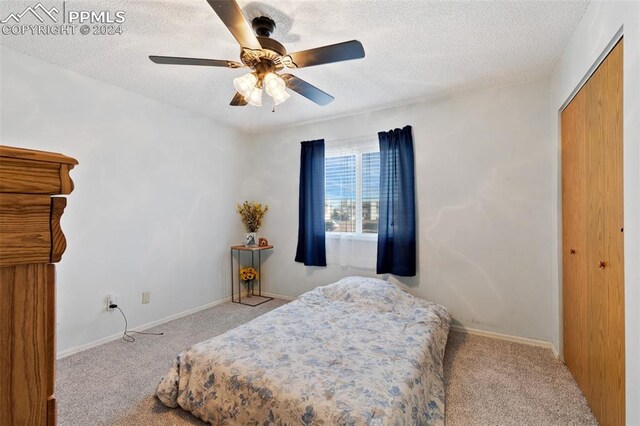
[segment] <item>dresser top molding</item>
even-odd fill
[[[54,263],[59,261],[66,248],[66,240],[59,223],[67,203],[66,197],[55,197],[61,194],[71,194],[74,186],[68,172],[79,163],[74,159],[61,154],[0,145],[0,267],[39,263]]]
[[[79,162],[73,158],[61,154],[0,145],[0,193],[45,194],[51,195],[70,194],[73,190],[73,182],[68,173]]]
[[[0,156],[12,158],[46,162],[59,163],[73,165],[78,165],[78,161],[76,159],[57,153],[29,149],[0,145]]]

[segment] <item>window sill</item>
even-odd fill
[[[331,240],[344,239],[348,239],[356,241],[366,241],[377,242],[378,234],[367,234],[349,233],[329,232],[325,232],[326,238]]]

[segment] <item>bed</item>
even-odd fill
[[[255,424],[264,425],[300,424],[307,425],[444,425],[445,402],[443,372],[443,359],[450,323],[450,316],[446,308],[413,296],[388,281],[361,277],[349,277],[330,285],[318,287],[295,300],[228,332],[193,346],[178,355],[169,371],[160,381],[155,394],[168,407],[182,407],[204,421],[217,425]]]

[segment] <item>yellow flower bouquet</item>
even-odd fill
[[[253,290],[253,280],[258,279],[258,272],[252,267],[242,267],[239,272],[240,280],[244,282],[247,286],[247,297],[251,297]]]
[[[252,267],[245,267],[241,268],[239,273],[240,277],[240,280],[245,281],[251,281],[258,278],[258,272]]]

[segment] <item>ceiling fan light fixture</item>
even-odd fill
[[[271,37],[276,25],[274,20],[266,16],[254,17],[250,26],[236,0],[206,0],[239,44],[241,48],[240,61],[213,59],[151,55],[149,58],[153,63],[160,64],[218,67],[224,67],[233,69],[248,68],[254,71],[232,80],[236,91],[229,105],[234,106],[244,106],[248,104],[261,106],[263,87],[272,98],[275,106],[287,100],[290,96],[286,88],[321,106],[327,105],[333,101],[334,97],[294,75],[289,74],[277,75],[284,68],[301,68],[355,59],[364,58],[365,54],[362,44],[357,39],[291,53],[279,42]]]
[[[268,94],[273,97],[273,93],[285,89],[285,83],[283,79],[278,75],[272,72],[268,72],[264,77],[264,85]]]
[[[272,100],[273,98],[274,106],[278,105],[287,100],[291,95],[288,93],[283,89],[280,93],[278,90],[278,92],[271,94]]]
[[[253,91],[257,88],[258,78],[255,73],[249,73],[245,75],[234,79],[233,82],[234,87],[238,93],[240,93],[246,100],[251,96]]]
[[[264,83],[265,89],[268,95],[272,96],[275,106],[287,100],[291,96],[286,91],[286,85],[284,80],[278,75],[274,73],[270,72],[264,78]]]
[[[248,104],[259,107],[262,106],[262,88],[258,86],[255,86],[251,91],[248,96],[243,95]]]

